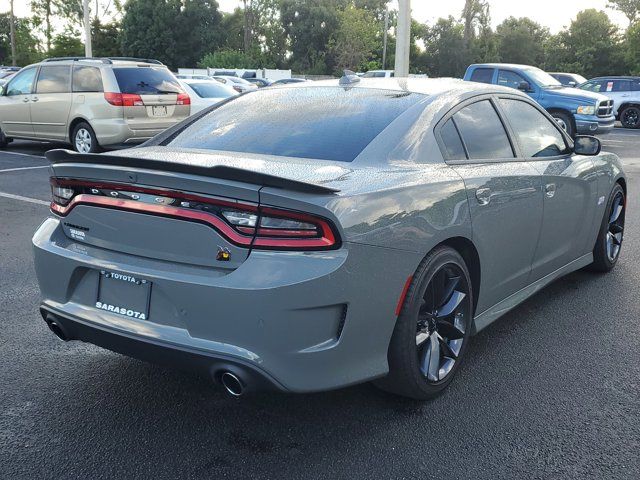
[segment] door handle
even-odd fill
[[[477,200],[480,205],[486,205],[490,203],[491,197],[491,192],[490,188],[479,188],[481,189],[477,189],[475,194]]]
[[[554,183],[550,183],[545,185],[545,195],[549,198],[551,198],[555,195],[556,191],[556,186]]]
[[[32,97],[32,101],[34,102],[36,102],[40,99],[37,97]]]

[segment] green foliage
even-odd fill
[[[68,30],[53,37],[53,43],[52,47],[48,53],[48,56],[53,57],[80,56],[84,56],[85,50],[84,45],[79,38],[79,33],[72,30]]]
[[[621,11],[632,23],[639,19],[640,19],[640,0],[608,0],[608,7]]]
[[[376,62],[374,53],[382,47],[382,41],[374,14],[370,11],[351,5],[339,13],[339,27],[330,41],[330,48],[339,75],[344,68],[356,71],[364,70],[370,62]]]
[[[275,65],[267,63],[264,57],[260,57],[259,52],[253,55],[250,53],[248,54],[241,50],[227,49],[222,49],[214,52],[206,54],[198,64],[199,68],[236,68],[240,69],[245,68],[275,68]]]
[[[447,18],[442,18],[438,19],[435,25],[427,28],[423,38],[426,48],[426,64],[427,73],[431,76],[454,76],[458,77],[463,75],[468,63],[467,53],[464,46],[464,25],[458,22],[454,17],[450,16]]]
[[[122,51],[124,55],[159,59],[172,68],[187,65],[195,65],[206,53],[216,49],[220,43],[220,35],[218,28],[222,19],[215,0],[131,0],[125,4],[120,37]]]
[[[91,27],[92,47],[92,54],[97,57],[101,57],[122,56],[120,45],[120,30],[118,24],[114,23],[103,24],[97,18],[92,21]]]
[[[41,60],[43,55],[39,48],[38,40],[33,34],[34,27],[31,19],[19,18],[15,18],[16,48],[16,61],[18,66],[24,66]],[[9,13],[2,13],[0,16],[0,64],[5,65],[11,65],[10,26]]]
[[[549,37],[549,30],[536,23],[528,18],[517,18],[511,17],[504,20],[496,29],[496,37],[500,61],[507,63],[512,63],[532,65],[541,65],[544,61],[544,48],[543,46],[545,39]]]
[[[626,60],[630,70],[630,73],[634,75],[640,75],[640,20],[632,24],[627,31],[625,36],[626,54]]]

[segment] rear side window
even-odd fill
[[[568,148],[562,135],[556,126],[532,105],[522,101],[510,99],[500,99],[500,103],[508,120],[512,127],[525,157],[545,157],[561,155],[568,152]]]
[[[466,147],[470,159],[498,159],[515,158],[508,137],[500,119],[490,101],[483,100],[460,109],[453,117]]]
[[[102,76],[99,68],[87,66],[76,66],[73,68],[72,87],[72,92],[102,92],[103,90]]]
[[[630,91],[631,89],[631,81],[629,80],[614,80],[613,83],[611,91],[614,92],[623,92]]]
[[[476,68],[473,72],[470,79],[471,81],[491,84],[493,76],[493,69],[487,68]]]
[[[423,98],[420,94],[374,89],[345,89],[338,87],[315,87],[295,89],[265,89],[239,97],[219,107],[184,129],[166,144],[172,147],[192,148],[350,162],[354,160],[371,141],[377,136],[395,119]]]
[[[70,92],[70,66],[41,66],[36,85],[36,92],[41,94],[50,93],[66,93]]]
[[[453,119],[449,119],[441,129],[440,131],[440,135],[444,149],[443,150],[443,157],[447,160],[462,160],[467,158],[462,142],[457,129],[454,123]]]
[[[164,67],[159,68],[153,67],[125,67],[121,68],[114,68],[113,70],[120,89],[120,93],[135,94],[141,95],[150,94],[175,94],[183,92],[176,78]]]
[[[201,98],[226,98],[235,95],[237,92],[231,88],[217,82],[213,82],[193,83],[188,84],[194,92]]]

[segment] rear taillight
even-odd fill
[[[189,95],[186,93],[179,93],[177,97],[176,105],[189,105],[191,104]]]
[[[230,242],[242,247],[279,250],[317,250],[338,248],[341,242],[332,222],[322,217],[306,213],[262,206],[214,197],[208,197],[170,190],[113,183],[101,183],[51,177],[52,195],[51,211],[64,217],[77,205],[84,204],[158,215],[203,223],[215,229]],[[159,197],[163,201],[158,203]]]
[[[134,94],[119,93],[109,92],[105,92],[104,95],[106,101],[110,104],[116,106],[122,106],[126,107],[131,106],[144,106],[143,102],[140,95]]]

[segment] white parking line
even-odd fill
[[[50,202],[38,199],[31,198],[18,195],[10,194],[11,193],[0,192],[0,197],[2,197],[26,202],[31,203],[42,205],[49,206]]]
[[[11,172],[19,171],[24,170],[28,170],[45,168],[49,168],[49,165],[44,165],[46,166],[41,166],[23,167],[4,169],[0,169],[0,173]]]
[[[35,158],[40,158],[45,159],[45,156],[41,155],[36,155],[18,152],[8,151],[4,150],[0,150],[0,154],[4,153],[5,154],[10,154],[14,155],[25,156]]]

